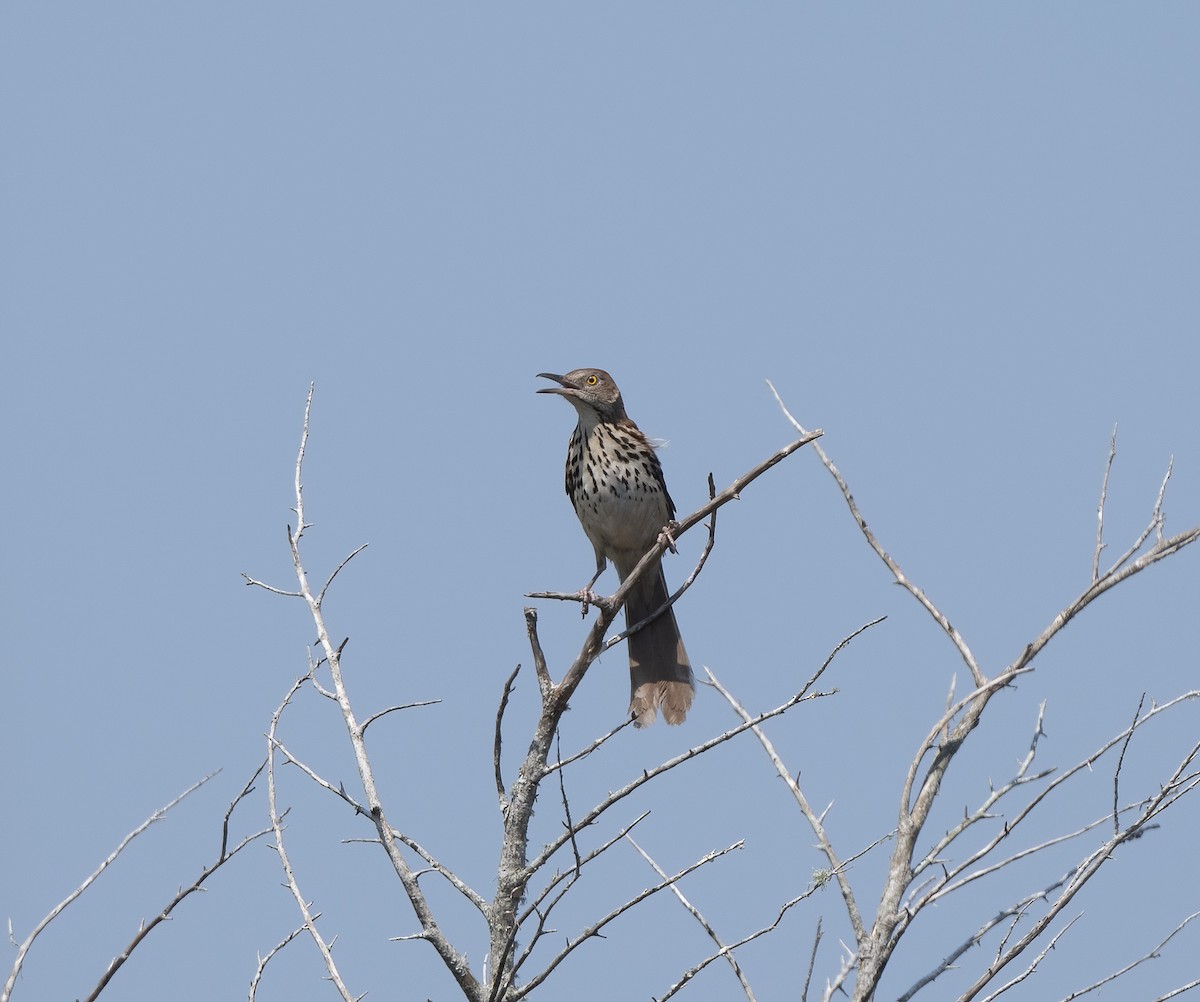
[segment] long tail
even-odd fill
[[[653,723],[660,705],[666,722],[672,725],[682,723],[693,702],[694,686],[692,671],[673,611],[670,607],[657,618],[628,638],[631,682],[630,714],[639,728]],[[656,571],[649,571],[629,594],[625,604],[627,625],[634,625],[657,610],[669,597],[661,564]]]

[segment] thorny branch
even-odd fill
[[[1148,951],[1116,971],[1083,988],[1074,991],[1064,998],[1061,1002],[1072,1002],[1115,981],[1144,963],[1159,958],[1162,951],[1168,943],[1195,919],[1200,916],[1200,912],[1193,912],[1184,919],[1162,940]],[[1183,987],[1190,988],[1200,985],[1200,980]]]
[[[597,600],[598,613],[574,662],[556,685],[550,677],[537,635],[535,609],[525,609],[526,622],[541,694],[542,709],[529,749],[506,796],[501,798],[505,827],[496,894],[493,900],[489,960],[491,983],[490,999],[521,996],[528,988],[514,988],[513,952],[519,926],[515,909],[534,873],[583,827],[644,782],[746,729],[740,727],[657,768],[605,800],[556,839],[551,841],[531,863],[528,859],[528,831],[534,804],[541,783],[553,768],[548,765],[551,743],[566,706],[592,663],[606,647],[605,638],[631,587],[656,563],[679,536],[730,501],[758,477],[798,449],[820,437],[820,432],[805,433],[715,495],[710,482],[710,501],[660,535],[657,541],[611,596]],[[580,601],[580,594],[536,593],[530,596]],[[710,544],[685,587],[694,579],[710,549],[714,522],[710,527]],[[783,712],[805,697],[803,693],[773,713]],[[534,979],[538,984],[559,962],[555,961]]]
[[[1104,516],[1107,499],[1107,494],[1110,476],[1116,453],[1117,426],[1115,424],[1110,440],[1108,456],[1103,477],[1100,497],[1097,509],[1097,535],[1092,566],[1092,579],[1093,583],[1099,580],[1099,563],[1102,552],[1106,545],[1103,540]]]
[[[18,945],[10,973],[0,992],[0,1002],[9,1002],[25,960],[36,939],[60,914],[82,895],[123,852],[132,841],[153,825],[163,820],[168,813],[183,800],[215,777],[219,770],[207,775],[193,784],[127,834],[103,862],[77,887],[40,920],[23,942]],[[223,839],[221,855],[216,864],[202,872],[201,877],[185,892],[181,892],[153,922],[143,928],[121,955],[113,961],[90,998],[94,998],[150,930],[164,920],[179,901],[198,888],[209,875],[247,844],[260,836],[247,837],[233,852],[226,853]],[[229,811],[247,794],[248,790],[238,796],[231,805]]]
[[[515,992],[513,997],[517,999],[526,997],[548,978],[553,971],[575,950],[586,941],[599,935],[602,930],[618,917],[665,888],[669,887],[691,873],[733,851],[743,847],[744,842],[740,840],[722,849],[713,851],[681,870],[673,876],[664,879],[639,893],[611,911],[599,920],[569,940],[566,944],[541,972]]]
[[[332,944],[327,943],[317,928],[316,923],[319,914],[312,911],[310,902],[305,899],[301,892],[284,843],[284,814],[279,811],[278,806],[275,764],[275,752],[278,745],[276,734],[281,715],[308,677],[303,676],[297,679],[273,715],[268,735],[268,799],[269,813],[275,838],[274,846],[284,873],[286,884],[291,893],[302,916],[304,930],[308,932],[322,957],[329,979],[336,987],[344,1002],[356,1002],[355,997],[350,993],[343,980],[332,955]]]
[[[1118,745],[1125,746],[1134,732],[1182,702],[1200,698],[1200,690],[1195,690],[1158,706],[1104,743],[1100,748],[1052,781],[1011,819],[1007,819],[997,834],[952,868],[941,863],[941,878],[918,894],[913,891],[904,909],[909,924],[926,905],[937,902],[970,883],[999,872],[1017,861],[1081,836],[1102,826],[1112,816],[1107,814],[1078,829],[1015,852],[1003,859],[968,873],[975,866],[991,854],[1004,841],[1014,836],[1021,824],[1054,792],[1080,773],[1091,773],[1099,759]],[[1029,907],[1063,885],[1066,878],[1061,878],[1000,911],[950,953],[931,971],[899,996],[899,1002],[906,1002],[934,980],[955,967],[962,956],[979,943],[988,932],[1005,921],[1026,914]],[[1019,783],[1036,781],[1050,775],[1051,769],[1030,777],[1027,773],[1041,728],[1042,717],[1040,710],[1031,753],[1019,766],[1017,776],[991,795],[967,820],[971,822],[992,817],[990,809]],[[933,865],[949,845],[966,827],[965,821],[937,843],[917,870]],[[1130,805],[1115,813],[1125,815],[1140,805]]]
[[[1200,527],[1164,539],[1162,505],[1172,466],[1168,465],[1149,524],[1132,545],[1103,575],[1098,568],[1103,545],[1103,521],[1111,468],[1115,455],[1115,428],[1098,508],[1097,540],[1092,562],[1092,582],[1005,668],[989,680],[963,637],[928,596],[906,576],[896,560],[883,547],[868,526],[846,482],[818,442],[813,449],[835,481],[863,537],[892,574],[938,624],[972,674],[974,692],[950,708],[922,743],[913,759],[900,796],[899,822],[887,880],[870,932],[856,932],[856,951],[825,993],[838,990],[852,968],[858,968],[855,999],[871,1000],[893,950],[914,916],[900,902],[910,891],[918,871],[912,867],[917,842],[931,813],[947,768],[977,723],[993,695],[1018,676],[1031,670],[1034,659],[1067,623],[1102,594],[1138,572],[1174,554],[1200,538]],[[1005,951],[971,991],[973,998],[990,979],[1028,947],[1121,842],[1138,837],[1149,820],[1195,786],[1186,775],[1168,784],[1153,810],[1117,832],[1101,854],[1086,859],[1044,919]],[[768,386],[788,421],[803,435],[804,431],[768,380]],[[1156,541],[1143,553],[1143,546],[1153,533]]]
[[[743,946],[775,931],[787,913],[798,904],[816,892],[819,888],[811,887],[802,894],[783,903],[772,922],[748,934],[731,944],[711,954],[689,969],[659,998],[659,1002],[666,1002],[677,994],[701,972],[713,963],[727,955],[731,955]]]
[[[710,923],[686,897],[676,884],[672,884],[670,889],[682,906],[697,922],[717,947],[717,955],[725,957],[749,1002],[755,1002],[754,993],[731,948],[725,944]],[[657,863],[632,837],[627,835],[626,839],[661,879],[668,879],[668,875]]]
[[[321,779],[325,786],[371,818],[422,925],[415,938],[431,941],[468,999],[515,1001],[536,990],[569,954],[639,902],[734,847],[715,853],[619,906],[574,937],[527,983],[517,986],[516,975],[548,932],[547,918],[578,880],[583,867],[627,833],[637,821],[595,850],[585,851],[575,837],[638,787],[744,731],[753,729],[779,770],[783,766],[759,725],[802,701],[827,694],[809,691],[817,677],[784,705],[752,718],[743,710],[741,724],[650,769],[573,821],[562,772],[610,740],[625,724],[551,765],[549,755],[563,711],[596,656],[643,624],[608,639],[608,632],[631,587],[685,531],[712,514],[708,541],[694,571],[663,608],[667,608],[694,582],[715,542],[715,512],[756,478],[805,444],[811,443],[836,482],[865,539],[899,582],[938,624],[970,671],[974,689],[961,700],[950,699],[946,712],[919,748],[904,785],[893,847],[890,872],[873,925],[852,918],[856,948],[846,947],[840,973],[826,986],[827,999],[857,970],[856,999],[870,999],[894,948],[917,912],[943,895],[1006,864],[995,864],[967,873],[1001,842],[1001,835],[962,866],[945,867],[941,851],[972,825],[991,818],[994,806],[1010,791],[1050,775],[1031,771],[1038,734],[1016,778],[986,799],[914,866],[915,848],[951,761],[975,726],[993,694],[1033,669],[1033,660],[1067,622],[1108,589],[1200,538],[1200,528],[1164,538],[1162,504],[1171,470],[1169,465],[1149,524],[1130,549],[1102,574],[1098,563],[1104,547],[1104,510],[1115,452],[1115,429],[1101,492],[1091,583],[1008,666],[989,679],[960,633],[875,539],[843,478],[816,442],[821,432],[807,433],[775,398],[801,437],[717,494],[710,476],[708,503],[664,532],[614,594],[594,601],[599,611],[575,660],[558,683],[552,679],[537,634],[536,611],[526,609],[526,621],[542,709],[531,743],[507,789],[501,771],[502,723],[516,673],[505,684],[496,718],[492,765],[505,830],[494,900],[472,899],[488,918],[490,937],[484,984],[479,984],[436,925],[418,885],[419,874],[409,870],[397,846],[405,845],[463,891],[465,887],[419,846],[386,823],[362,740],[365,729],[352,714],[339,667],[343,646],[332,647],[321,614],[322,598],[339,571],[361,548],[343,561],[314,598],[299,558],[299,543],[305,529],[300,474],[307,440],[311,387],[296,469],[297,529],[288,533],[300,590],[289,592],[246,580],[276,593],[301,596],[309,606],[333,686],[322,693],[339,703],[354,748],[365,793],[365,807]],[[1113,812],[1115,835],[1056,882],[1000,913],[969,939],[971,943],[1005,921],[1010,927],[972,997],[1043,934],[1116,847],[1150,829],[1156,816],[1200,783],[1194,764],[1199,748],[1193,749],[1156,796]],[[528,860],[529,824],[541,781],[557,771],[567,820],[564,830]],[[848,861],[839,859],[823,830],[824,818],[803,801],[802,809],[814,829],[852,916],[858,915],[846,873]],[[556,875],[519,911],[533,877],[567,844],[573,845],[573,866]],[[671,988],[670,998],[701,968],[776,925],[798,898],[784,906],[774,924],[729,947],[723,947]],[[1016,917],[1026,917],[1036,901],[1050,902],[1045,914],[1017,939]],[[1031,973],[1065,929],[1061,928],[1012,984]],[[544,592],[529,597],[581,601],[581,595]],[[517,932],[533,924],[529,943],[517,950]],[[1130,725],[1131,732],[1158,714],[1157,707]],[[919,889],[916,880],[942,865],[944,877],[926,876]],[[1006,863],[1052,843],[1010,855]],[[1038,802],[1058,786],[1058,779],[1039,795]],[[1005,831],[1010,833],[1028,814],[1021,814]]]
[[[763,729],[756,723],[751,725],[751,729],[791,792],[818,841],[818,846],[828,861],[830,874],[836,878],[852,929],[859,940],[865,935],[865,928],[852,889],[845,871],[846,863],[839,858],[831,842],[823,822],[823,815],[819,814],[811,807],[798,782],[783,763]],[[859,628],[840,642],[811,679],[806,688],[815,684],[839,652],[860,635],[884,620],[879,618]],[[745,724],[751,720],[750,714],[719,681],[711,670],[706,669],[710,682],[722,695]]]
[[[340,785],[336,788],[290,753],[276,735],[277,717],[269,737],[271,791],[274,795],[274,754],[279,753],[313,780],[374,821],[381,844],[388,855],[422,926],[416,937],[432,943],[468,999],[497,998],[502,990],[515,999],[514,968],[528,958],[528,948],[515,963],[512,952],[518,928],[534,916],[528,909],[518,918],[517,907],[531,878],[565,843],[576,845],[574,873],[613,842],[587,854],[574,842],[576,834],[633,790],[671,768],[744,731],[738,727],[646,773],[575,822],[569,816],[563,834],[546,847],[531,864],[527,859],[528,827],[541,780],[592,753],[624,727],[619,727],[572,755],[549,764],[549,746],[567,702],[599,652],[629,634],[604,639],[631,586],[681,534],[711,514],[708,541],[694,571],[668,602],[674,602],[695,580],[715,542],[715,512],[767,470],[821,434],[806,434],[718,492],[709,477],[709,503],[665,532],[615,593],[599,602],[599,614],[580,654],[557,685],[551,678],[537,635],[535,611],[526,610],[527,627],[543,709],[531,744],[510,788],[506,789],[502,772],[502,723],[517,671],[506,681],[497,715],[493,751],[495,782],[505,826],[496,897],[488,904],[417,844],[387,823],[363,740],[368,724],[401,707],[390,707],[360,723],[352,709],[340,667],[346,641],[334,646],[323,618],[323,599],[340,572],[364,547],[358,547],[338,565],[315,595],[301,558],[300,543],[309,525],[305,518],[302,472],[308,441],[313,390],[310,385],[294,478],[296,527],[287,531],[298,590],[275,588],[245,574],[245,581],[275,594],[304,599],[315,625],[321,657],[311,660],[308,680],[321,695],[338,703],[352,745],[364,794],[362,804]],[[487,993],[469,970],[465,957],[451,946],[434,919],[419,885],[420,874],[411,870],[397,846],[406,845],[484,911],[491,929]],[[315,922],[285,862],[285,870],[308,931],[318,945],[331,976],[339,983],[329,950],[315,930]],[[573,880],[560,887],[557,876],[537,898],[535,909],[550,893],[558,894],[538,914],[538,940],[547,915]],[[782,706],[755,719],[767,719],[810,697],[806,690]],[[275,817],[277,847],[284,861],[282,817]],[[331,683],[327,689],[315,676],[318,667],[327,666]],[[561,956],[537,976],[539,984],[561,960]],[[612,921],[624,908],[602,920]]]
[[[341,669],[341,658],[346,641],[335,647],[325,623],[322,604],[325,591],[314,593],[301,557],[300,543],[309,524],[305,520],[302,472],[308,442],[314,385],[310,385],[305,408],[303,428],[296,459],[294,480],[296,529],[288,528],[288,540],[298,585],[297,594],[305,601],[317,630],[317,642],[331,676],[332,690],[321,690],[338,704],[354,754],[365,801],[366,812],[375,825],[381,843],[403,887],[421,926],[420,936],[432,945],[468,1000],[479,1000],[481,988],[464,957],[454,949],[438,925],[419,884],[418,877],[409,866],[400,849],[400,840],[389,822],[378,792],[372,765],[367,754],[364,737],[365,724],[360,723],[352,707]],[[317,933],[306,904],[295,885],[294,879],[285,864],[285,871],[308,929],[322,955],[331,978],[349,999],[337,973],[331,954]],[[283,860],[282,824],[275,823],[277,847]],[[348,560],[362,550],[361,546],[342,562],[326,582],[326,589]],[[268,748],[272,757],[276,749],[274,722]],[[281,713],[288,703],[286,699],[277,712]],[[310,672],[315,684],[315,664]],[[247,583],[260,583],[247,576]]]
[[[248,997],[248,1002],[256,1002],[256,994],[267,964],[282,950],[295,939],[305,932],[305,926],[302,925],[291,932],[264,955],[260,955],[257,962],[255,972],[251,980]],[[320,918],[319,914],[313,918]]]
[[[247,846],[271,832],[269,827],[243,837],[231,850],[228,844],[230,819],[237,806],[254,791],[254,784],[267,764],[265,760],[256,769],[243,788],[231,802],[224,815],[220,847],[217,857],[212,863],[202,868],[198,877],[188,886],[180,888],[167,905],[152,920],[143,923],[120,954],[112,960],[108,968],[84,1001],[95,1002],[117,972],[130,958],[133,952],[155,927],[170,919],[176,907],[190,895],[201,890],[208,878]]]

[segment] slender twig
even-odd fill
[[[757,724],[786,712],[799,703],[830,695],[825,692],[808,692],[814,678],[806,686],[784,703],[760,714],[661,763],[657,766],[643,772],[636,778],[603,799],[586,813],[575,825],[575,830],[580,830],[592,824],[610,808],[647,783],[682,764],[694,759],[715,747],[751,729]],[[530,872],[535,871],[547,862],[569,839],[569,834],[564,833],[546,844],[544,848],[528,867]]]
[[[964,639],[937,606],[906,575],[871,532],[844,478],[817,442],[813,447],[836,483],[864,539],[894,575],[895,580],[909,591],[941,628],[971,672],[975,689],[966,699],[949,708],[918,749],[903,784],[897,831],[889,873],[870,934],[858,941],[843,969],[857,964],[859,990],[874,991],[896,945],[912,918],[901,903],[915,876],[912,864],[918,839],[931,813],[948,766],[978,723],[993,695],[1030,668],[1035,658],[1065,625],[1099,596],[1131,576],[1200,539],[1200,527],[1164,539],[1162,532],[1162,502],[1171,467],[1164,478],[1148,528],[1108,572],[1099,575],[996,677],[988,679]],[[1111,848],[1123,841],[1139,837],[1152,817],[1193,788],[1181,778],[1177,785],[1169,785],[1150,813],[1141,816],[1114,837]],[[1028,946],[1033,940],[1024,935],[1010,946],[973,991],[977,990]],[[1066,888],[1050,910],[1049,922],[1072,898],[1078,887]],[[797,431],[804,430],[787,409],[772,384],[768,384],[782,412]],[[1151,532],[1158,530],[1156,545],[1137,556]],[[1095,867],[1083,867],[1081,880],[1085,883],[1095,871]],[[1039,936],[1046,926],[1040,918],[1034,925]],[[836,978],[825,995],[841,984]],[[927,766],[923,764],[929,752],[933,755]]]
[[[303,925],[294,930],[264,955],[260,955],[257,962],[255,971],[250,984],[248,1002],[256,1002],[256,995],[258,986],[265,971],[265,967],[274,956],[295,939],[306,931]],[[319,913],[313,918],[320,918]]]
[[[314,388],[310,385],[305,411],[301,440],[296,459],[294,483],[297,526],[287,534],[300,594],[307,605],[317,632],[317,641],[330,674],[333,695],[339,707],[353,752],[369,815],[375,824],[382,846],[400,882],[421,926],[421,937],[431,944],[469,1002],[480,999],[481,988],[464,956],[454,948],[438,925],[418,881],[400,849],[400,842],[387,818],[364,741],[363,730],[352,707],[341,668],[341,658],[345,642],[335,647],[328,631],[319,597],[313,591],[301,556],[300,543],[306,528],[302,473],[309,436],[311,410]],[[333,958],[322,950],[328,969]]]
[[[1176,998],[1195,988],[1200,987],[1200,978],[1198,978],[1179,986],[1152,1000],[1149,1002],[1168,1002],[1168,1000]]]
[[[943,870],[931,888],[913,890],[902,910],[903,917],[892,934],[897,941],[925,907],[947,897],[968,884],[1003,870],[1017,861],[1081,836],[1102,826],[1112,814],[1107,813],[1074,831],[1055,836],[972,872],[967,871],[993,852],[1000,843],[1011,836],[1049,795],[1081,772],[1089,772],[1102,756],[1127,740],[1130,734],[1182,702],[1200,698],[1200,690],[1194,690],[1152,709],[1105,743],[1093,753],[1056,777],[992,838],[955,866]],[[1066,876],[999,913],[953,951],[932,971],[898,998],[903,1002],[912,997],[922,988],[948,970],[989,931],[1002,922],[1023,912],[1033,902],[1041,900],[1065,882]],[[948,845],[950,841],[944,839],[926,857],[916,872],[936,861],[934,856]],[[1144,806],[1140,803],[1122,808],[1118,813],[1127,814]],[[1038,726],[1040,731],[1041,715],[1039,711]]]
[[[14,987],[26,957],[37,938],[61,913],[83,894],[120,855],[131,842],[153,825],[159,822],[180,802],[215,777],[221,770],[217,770],[197,781],[168,803],[155,811],[143,822],[127,834],[103,862],[75,889],[40,920],[27,937],[17,948],[10,973],[0,992],[0,1002],[9,1002]]]
[[[279,596],[293,598],[298,598],[302,597],[301,593],[297,591],[290,591],[269,585],[250,576],[242,572],[241,575],[246,585],[257,587]]]
[[[508,800],[502,776],[501,763],[502,739],[502,726],[504,714],[517,676],[522,666],[518,663],[506,681],[502,691],[495,722],[493,752],[494,776],[501,814],[505,813],[508,808]]]
[[[712,926],[688,899],[675,883],[669,888],[680,903],[697,922],[716,946],[718,955],[725,957],[749,1002],[755,1002],[755,996],[731,948],[725,944]],[[657,863],[632,837],[627,835],[626,839],[661,879],[669,879],[667,874]]]
[[[818,840],[818,845],[830,865],[830,872],[836,876],[848,917],[857,939],[861,939],[865,934],[865,928],[843,863],[838,857],[829,838],[821,816],[812,808],[797,782],[792,776],[763,730],[756,724],[752,724],[751,729],[775,767],[778,775],[784,780]],[[883,621],[883,616],[860,627],[838,643],[808,684],[813,685],[826,670],[840,651],[867,630]],[[742,705],[720,682],[711,670],[705,668],[709,681],[722,695],[744,724],[751,720],[750,714]]]
[[[1149,522],[1132,544],[1114,563],[1107,572],[1105,576],[1112,575],[1120,569],[1137,553],[1152,534],[1156,535],[1155,549],[1163,546],[1162,528],[1164,520],[1162,509],[1166,488],[1173,471],[1173,457],[1171,457],[1158,491],[1156,501]]]
[[[961,997],[963,1002],[975,999],[987,984],[1036,940],[1110,858],[1117,848],[1125,842],[1139,838],[1151,820],[1200,784],[1200,777],[1188,772],[1200,751],[1200,744],[1196,744],[1183,758],[1172,776],[1151,796],[1145,800],[1133,821],[1083,859],[1064,876],[1058,895],[1022,936],[998,956]]]
[[[589,939],[597,937],[606,926],[626,912],[660,891],[672,885],[691,873],[744,846],[744,840],[740,840],[722,849],[713,851],[671,876],[644,890],[612,910],[596,922],[570,939],[548,965],[527,983],[513,993],[513,1000],[525,998],[545,981],[550,975],[572,952]]]
[[[991,812],[1006,796],[1021,787],[1048,777],[1055,770],[1049,769],[1030,774],[1030,770],[1035,759],[1040,740],[1044,733],[1043,727],[1045,702],[1039,705],[1033,736],[1027,753],[1020,763],[1013,777],[1000,787],[989,786],[989,794],[979,807],[964,816],[963,820],[948,829],[932,846],[921,861],[913,867],[913,878],[919,878],[927,869],[938,865],[943,854],[964,832],[981,821],[995,817]],[[1005,824],[1001,838],[1008,837],[1032,807],[1028,804],[1026,808],[1014,821]],[[960,871],[987,852],[981,850],[955,868]],[[942,868],[947,880],[952,878],[953,871],[947,872]],[[916,895],[909,893],[909,906]],[[1044,790],[1042,795],[1035,800],[1034,805],[1046,794]],[[988,850],[998,843],[993,843]]]
[[[566,767],[590,755],[617,734],[633,724],[633,718],[626,718],[622,723],[595,739],[583,748],[568,757],[547,765],[546,770],[547,774]]]
[[[1195,919],[1200,916],[1200,912],[1193,912],[1180,922],[1162,941],[1145,953],[1118,970],[1083,988],[1074,991],[1063,998],[1062,1002],[1072,1002],[1115,981],[1147,961],[1158,959],[1162,951],[1173,938]],[[1171,996],[1162,996],[1166,998]]]
[[[283,817],[278,808],[275,762],[276,751],[279,746],[276,735],[280,718],[293,697],[307,680],[307,676],[297,679],[273,715],[268,734],[268,805],[271,824],[275,837],[274,847],[284,873],[286,885],[291,893],[303,920],[303,927],[315,944],[325,966],[329,979],[335,986],[345,1002],[355,1002],[355,998],[346,987],[332,955],[332,945],[326,942],[316,926],[316,920],[319,914],[312,911],[311,904],[301,893],[283,838],[284,827]]]
[[[343,568],[356,556],[367,548],[368,544],[364,543],[357,547],[347,556],[343,559],[329,576],[316,598],[317,605],[322,604],[329,588]]]
[[[800,998],[802,1002],[807,1002],[809,989],[814,971],[816,959],[820,942],[823,934],[822,929],[823,920],[819,917],[814,936],[813,944],[810,954],[809,962]]]
[[[977,687],[986,684],[986,678],[965,640],[944,615],[915,583],[909,580],[898,564],[882,546],[868,526],[844,478],[818,443],[814,443],[814,448],[819,458],[836,482],[855,521],[867,542],[889,569],[897,582],[903,587],[921,604],[947,635],[970,671]],[[771,381],[767,379],[767,385],[786,418],[796,430],[805,433],[803,428],[786,407]]]
[[[164,908],[149,922],[143,921],[127,945],[110,963],[108,967],[86,998],[84,1002],[95,1002],[117,972],[130,958],[135,950],[154,929],[162,923],[169,920],[176,907],[189,896],[201,890],[208,878],[247,846],[271,832],[269,827],[246,836],[230,850],[228,843],[228,829],[230,817],[237,805],[253,791],[255,781],[267,764],[264,760],[228,807],[223,820],[221,843],[217,858],[210,864],[202,868],[200,874],[190,885],[180,888]]]
[[[647,568],[659,560],[672,543],[695,525],[730,501],[739,500],[741,491],[764,473],[802,447],[814,442],[824,434],[820,429],[810,432],[804,431],[801,437],[781,449],[735,480],[726,488],[684,519],[672,525],[670,534],[662,533],[655,543],[624,581],[616,593],[600,600],[600,606],[615,612],[619,609],[629,591]],[[580,602],[593,605],[593,599],[578,592],[533,592],[525,597]]]
[[[715,509],[709,521],[709,533],[700,556],[692,571],[677,590],[672,594],[657,608],[640,620],[609,639],[604,646],[609,649],[645,627],[674,605],[683,594],[688,590],[698,577],[714,547],[717,515]],[[710,471],[708,476],[709,496],[711,501],[716,496],[713,476]]]
[[[391,706],[375,713],[368,717],[363,723],[361,729],[364,734],[371,723],[391,713],[404,710],[429,706],[436,705],[441,703],[441,699],[429,699]]]
[[[645,811],[604,843],[583,856],[578,871],[573,869],[556,873],[542,890],[519,916],[515,927],[520,930],[534,914],[538,916],[536,927],[526,946],[513,965],[511,981],[515,981],[515,977],[529,957],[545,931],[545,924],[554,908],[565,896],[578,879],[583,867],[593,861],[619,842],[641,822],[651,814]],[[507,960],[506,956],[501,958],[500,967]],[[497,997],[498,985],[492,997]],[[548,898],[550,903],[542,908]]]
[[[1099,578],[1099,563],[1101,554],[1106,545],[1103,540],[1104,517],[1109,480],[1116,452],[1117,426],[1115,423],[1110,441],[1108,456],[1105,468],[1097,511],[1097,534],[1092,566],[1092,580],[1094,584]]]
[[[1066,923],[1064,927],[1057,931],[1026,967],[1026,968],[995,991],[984,998],[981,1002],[992,1002],[1005,992],[1023,981],[1033,974],[1044,959],[1056,946],[1059,941],[1073,926],[1082,915],[1077,915]]]
[[[1118,812],[1120,776],[1124,761],[1125,755],[1137,724],[1145,698],[1145,693],[1143,692],[1135,712],[1133,725],[1128,729],[1125,740],[1122,745],[1113,776],[1113,817],[1114,835],[1119,834],[1119,810]]]
[[[687,970],[666,993],[658,997],[658,1002],[666,1002],[677,994],[702,971],[724,956],[759,938],[769,934],[777,929],[785,915],[798,904],[816,892],[817,888],[810,888],[799,896],[784,903],[771,923],[752,932],[722,949],[714,952]]]
[[[582,862],[579,848],[576,838],[576,830],[572,821],[569,800],[565,788],[564,771],[560,768],[556,770],[559,783],[561,799],[564,811],[565,821],[564,827],[569,835],[575,862],[575,874],[578,875],[582,866]],[[556,749],[560,740],[556,734]],[[561,767],[561,753],[558,758]]]
[[[440,875],[474,905],[482,913],[486,914],[487,905],[484,899],[451,870],[430,854],[414,840],[398,831],[394,831],[393,835],[416,853],[429,864],[430,870]],[[297,757],[277,738],[272,742],[288,763],[301,770],[305,775],[319,786],[338,797],[354,809],[357,814],[370,817],[369,810],[353,798],[341,784],[336,787]],[[366,842],[377,845],[381,844],[379,838],[369,839],[350,838],[343,840],[347,843]]]

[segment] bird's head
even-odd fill
[[[606,419],[615,420],[626,416],[620,392],[612,378],[605,370],[594,368],[580,368],[563,375],[548,373],[538,373],[539,378],[545,378],[558,382],[558,386],[542,388],[537,393],[559,394],[573,404],[581,414],[586,407]]]

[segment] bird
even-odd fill
[[[596,555],[596,573],[581,592],[586,598],[611,559],[622,582],[656,543],[661,532],[674,520],[675,508],[664,479],[661,464],[649,440],[626,413],[621,393],[610,374],[600,368],[578,368],[563,375],[539,372],[538,376],[559,384],[536,392],[561,395],[575,408],[579,421],[569,441],[565,473],[566,492]],[[660,707],[667,724],[681,724],[692,704],[695,687],[692,671],[672,606],[628,637],[631,684],[630,715],[638,728],[652,724]],[[644,572],[625,599],[626,626],[633,626],[655,613],[669,598],[661,561]]]

